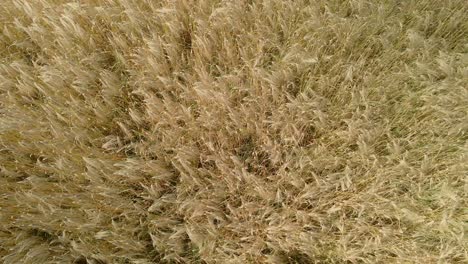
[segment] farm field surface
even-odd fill
[[[244,0],[81,0],[2,0],[0,4],[0,263],[13,264],[73,263],[77,264],[268,263],[277,264],[346,263],[468,263],[468,2],[464,0],[332,0],[328,1]]]

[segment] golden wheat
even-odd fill
[[[468,240],[465,233],[468,228],[468,3],[464,0],[374,0],[288,1],[140,0],[2,0],[0,12],[0,262],[9,264],[26,263],[355,263],[468,263]]]

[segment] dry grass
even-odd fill
[[[76,1],[54,0],[2,0],[0,10],[0,263],[279,263],[467,263],[468,194],[468,5],[466,0],[374,0],[288,1],[90,0]]]

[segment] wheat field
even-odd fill
[[[0,262],[5,264],[38,263],[73,263],[77,264],[222,263],[468,263],[468,2],[464,0],[296,0],[229,0],[79,0],[3,0],[0,6]]]

